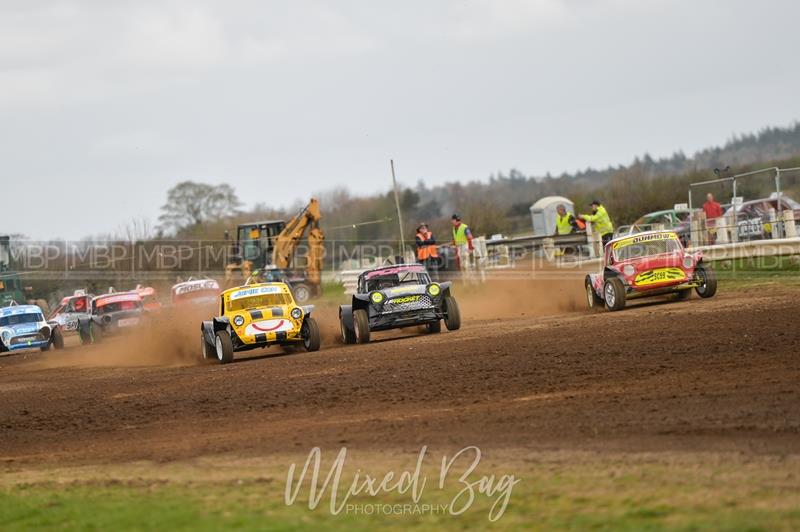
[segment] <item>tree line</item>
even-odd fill
[[[714,178],[713,169],[730,167],[730,173],[741,173],[768,166],[800,167],[800,122],[785,128],[767,128],[755,134],[734,137],[723,146],[700,151],[689,158],[679,151],[667,158],[638,157],[631,164],[599,170],[589,169],[572,174],[529,176],[515,169],[490,175],[488,179],[448,183],[429,187],[421,181],[416,185],[401,187],[400,200],[407,239],[411,240],[418,223],[427,222],[441,241],[450,239],[450,215],[457,212],[476,234],[523,234],[531,230],[529,208],[538,199],[552,194],[571,198],[579,212],[587,212],[592,198],[605,203],[616,225],[631,223],[645,213],[670,208],[675,204],[687,202],[689,184]],[[264,219],[287,219],[294,215],[309,198],[304,198],[288,208],[259,204],[245,210],[233,189],[228,184],[210,185],[185,181],[172,188],[164,205],[157,234],[182,238],[218,239],[237,224]],[[362,241],[397,240],[399,233],[393,191],[367,196],[357,196],[342,187],[316,193],[323,207],[322,227],[328,239]],[[775,188],[771,180],[765,179],[743,182],[738,193],[750,199],[766,196]],[[786,194],[800,200],[800,188],[797,174],[786,176],[782,185]],[[723,185],[699,191],[694,203],[699,206],[706,191],[715,193],[722,202],[730,201],[730,192]]]

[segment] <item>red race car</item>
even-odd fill
[[[671,294],[675,294],[677,299],[685,299],[689,297],[693,288],[701,298],[711,297],[716,293],[717,283],[714,271],[702,261],[702,252],[689,253],[685,250],[676,231],[652,231],[615,239],[605,246],[603,272],[598,274],[590,274],[584,279],[588,305],[592,309],[605,305],[606,309],[613,311],[624,309],[627,299]]]

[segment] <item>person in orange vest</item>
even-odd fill
[[[434,281],[438,279],[438,251],[435,239],[433,234],[429,229],[427,223],[421,223],[417,229],[416,236],[416,253],[418,262],[424,265]]]

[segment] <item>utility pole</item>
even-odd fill
[[[390,160],[391,171],[392,175],[394,194],[400,232],[400,246],[401,254],[405,261],[405,243],[403,227],[403,222],[401,210],[400,205],[398,189],[396,180],[395,171],[393,160]]]

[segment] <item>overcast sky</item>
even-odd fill
[[[74,237],[111,232],[136,216],[156,220],[168,189],[181,179],[232,184],[246,204],[288,205],[317,191],[344,185],[359,194],[385,190],[390,184],[389,159],[394,157],[401,183],[480,179],[511,168],[538,175],[627,162],[646,152],[658,157],[682,148],[687,154],[768,125],[787,125],[800,117],[800,71],[798,67],[800,2],[792,0],[669,0],[255,1],[56,1],[0,0],[0,176],[3,185],[0,233],[23,233],[33,238]]]

